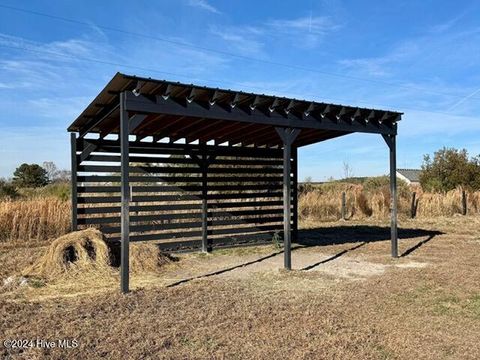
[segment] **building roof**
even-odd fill
[[[273,147],[283,144],[274,127],[300,128],[302,131],[295,141],[294,145],[301,146],[356,132],[374,133],[389,135],[397,134],[397,121],[401,120],[402,113],[390,111],[295,99],[270,95],[250,93],[228,89],[213,88],[191,84],[152,79],[117,73],[91,103],[67,129],[72,132],[79,132],[81,137],[88,133],[99,133],[101,137],[119,132],[120,100],[121,92],[125,98],[125,106],[130,117],[134,114],[144,114],[143,118],[129,132],[141,139],[148,136],[153,136],[155,141],[167,137],[174,141],[184,138],[187,143],[196,141],[205,142],[213,140],[217,143],[223,143]]]
[[[397,169],[397,173],[401,174],[403,176],[412,182],[419,182],[420,180],[421,169]]]

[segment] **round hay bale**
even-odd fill
[[[28,276],[33,276],[45,278],[54,278],[66,274],[74,275],[80,272],[89,271],[94,271],[107,272],[111,271],[109,249],[103,238],[103,234],[98,229],[89,228],[84,230],[70,233],[60,237],[51,243],[46,253],[34,264],[24,271],[23,275]]]

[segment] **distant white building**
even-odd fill
[[[420,183],[420,174],[422,170],[418,169],[397,169],[396,173],[397,177],[401,179],[410,185],[419,185]]]

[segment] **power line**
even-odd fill
[[[114,66],[118,67],[129,68],[172,76],[189,79],[191,81],[192,79],[201,81],[207,84],[212,83],[220,84],[221,85],[226,83],[243,87],[245,87],[244,83],[225,80],[221,81],[217,80],[198,78],[192,76],[158,70],[150,68],[142,67],[135,65],[125,64],[102,60],[76,56],[49,51],[12,46],[0,44],[0,47],[42,54],[57,56],[74,60]],[[384,104],[373,103],[361,100],[357,100],[354,102],[366,104],[370,106],[382,108],[392,108]],[[452,114],[436,111],[409,108],[404,110],[410,110],[424,112],[448,116],[452,116]],[[300,93],[302,94],[288,92],[290,96],[306,97],[317,98],[319,94]],[[273,90],[256,86],[247,85],[248,88],[256,89],[265,93],[274,92]],[[341,100],[334,98],[322,98],[322,101],[330,100],[334,102],[343,103],[352,102],[350,101]]]
[[[204,51],[237,58],[239,59],[297,70],[350,80],[360,81],[390,86],[392,87],[418,91],[449,97],[453,97],[461,99],[465,98],[465,95],[458,95],[440,92],[433,90],[408,85],[404,85],[385,81],[365,78],[330,72],[297,65],[289,64],[246,56],[242,55],[192,44],[151,35],[123,30],[118,28],[90,23],[79,20],[64,17],[26,9],[2,4],[0,4],[0,8],[3,8],[11,10],[71,23],[88,27],[94,26],[100,29],[121,34],[145,38],[162,42],[177,46]],[[472,99],[480,100],[480,98],[470,97]]]

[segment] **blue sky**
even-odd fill
[[[398,167],[419,167],[424,153],[430,153],[443,146],[466,148],[472,156],[479,154],[480,106],[480,3],[476,1],[297,1],[224,1],[202,0],[150,1],[0,1],[0,177],[9,177],[19,163],[53,161],[61,168],[69,168],[69,140],[66,128],[117,71],[151,77],[367,107],[377,107],[405,112],[403,119],[399,124],[398,149]],[[343,162],[349,162],[355,176],[386,174],[388,170],[388,150],[379,135],[355,134],[300,149],[299,175],[301,179],[309,176],[318,181],[343,177]],[[17,7],[28,11],[20,11],[7,7]]]

